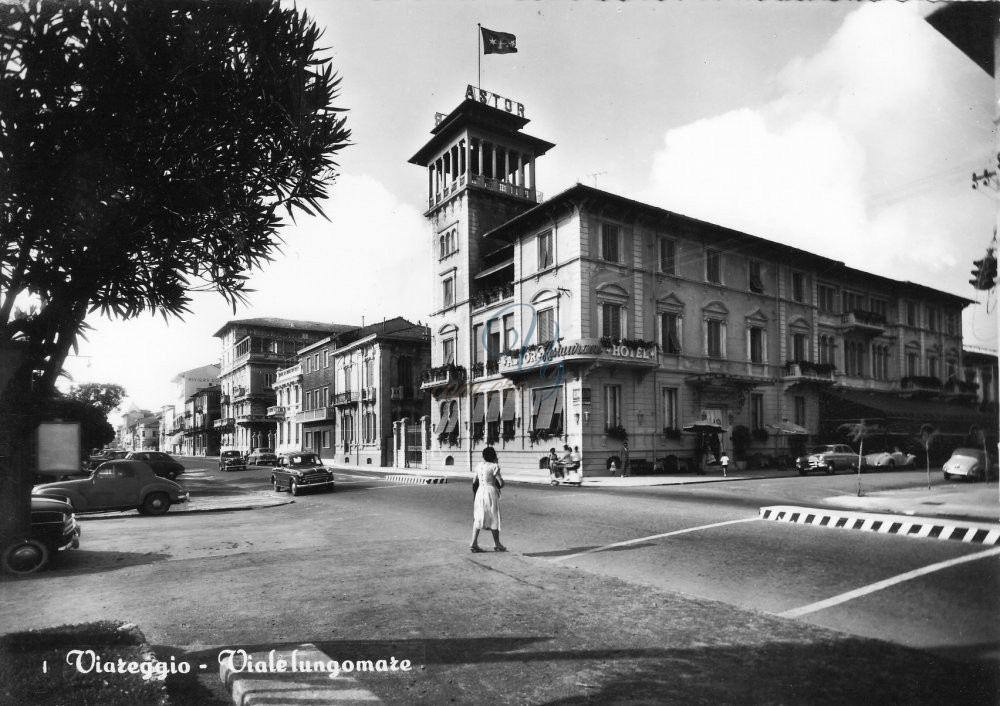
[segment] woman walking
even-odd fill
[[[500,543],[500,507],[499,503],[500,491],[504,484],[494,447],[487,447],[482,451],[483,460],[477,467],[477,479],[479,484],[474,501],[474,524],[471,545],[471,552],[480,552],[484,551],[478,544],[479,532],[484,529],[491,530],[495,544],[494,551],[503,552],[507,549]]]

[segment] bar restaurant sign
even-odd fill
[[[550,348],[543,346],[536,346],[526,349],[520,359],[517,354],[508,354],[500,357],[500,373],[518,371],[526,372],[541,366],[577,361],[599,361],[619,364],[653,366],[658,364],[655,345],[647,346],[635,346],[618,343],[607,346],[602,345],[599,339],[576,339],[559,342]]]
[[[468,84],[465,97],[469,100],[475,100],[479,102],[518,116],[519,117],[524,117],[524,105],[511,99],[475,87]]]

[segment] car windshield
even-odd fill
[[[239,452],[237,451],[226,451],[222,453],[223,457],[236,457],[240,456]]]
[[[833,446],[819,446],[813,448],[810,453],[816,454],[828,452],[835,450]]]
[[[318,465],[319,461],[315,455],[307,454],[309,455],[295,455],[288,458],[289,465]]]

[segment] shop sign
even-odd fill
[[[522,103],[514,101],[510,99],[475,87],[467,84],[466,99],[475,100],[479,102],[518,116],[519,117],[524,117],[524,107]]]
[[[631,346],[617,344],[605,347],[596,339],[577,339],[563,342],[548,348],[537,346],[525,350],[522,356],[508,354],[500,358],[500,371],[508,372],[514,369],[525,371],[541,365],[548,365],[576,359],[634,361],[652,364],[656,363],[655,346]]]

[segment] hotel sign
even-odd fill
[[[475,100],[479,102],[518,116],[519,117],[524,117],[524,107],[522,103],[514,101],[510,99],[475,87],[467,84],[466,99],[471,100]]]
[[[517,371],[526,372],[545,365],[557,365],[564,362],[583,361],[597,361],[618,364],[646,366],[652,367],[658,365],[655,346],[632,346],[619,343],[605,346],[597,339],[577,339],[560,342],[549,348],[538,346],[525,350],[522,356],[508,354],[500,358],[499,367],[501,373],[509,373]]]

